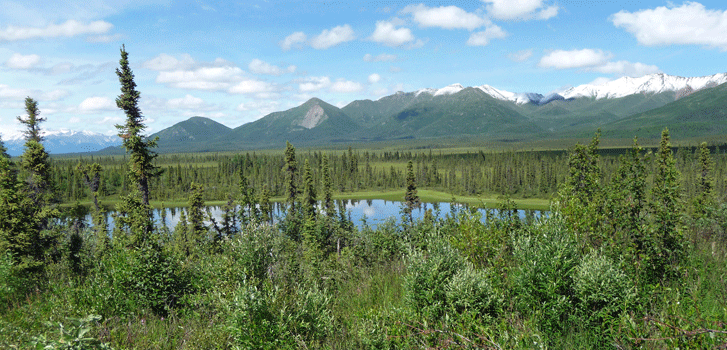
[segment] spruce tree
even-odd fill
[[[43,138],[41,134],[40,123],[44,122],[46,119],[39,116],[40,112],[38,109],[38,102],[30,97],[26,97],[25,102],[25,108],[27,115],[26,119],[19,116],[18,115],[17,119],[20,123],[26,126],[24,133],[26,141],[34,141],[39,143],[42,142]]]
[[[409,221],[412,222],[413,221],[412,212],[415,208],[419,208],[420,204],[420,200],[417,193],[417,189],[416,178],[413,169],[413,164],[410,159],[407,165],[407,173],[406,182],[407,186],[404,199],[405,199],[405,203],[404,212],[408,217]]]
[[[125,46],[122,46],[121,51],[120,67],[115,70],[121,84],[121,93],[116,100],[117,107],[123,110],[126,116],[126,124],[116,125],[122,140],[123,146],[130,155],[128,177],[137,185],[144,206],[149,204],[149,181],[161,173],[160,169],[152,163],[158,155],[151,149],[157,146],[157,139],[149,140],[142,134],[145,128],[143,116],[138,106],[140,94],[136,89],[136,84],[134,80],[134,75],[129,66],[128,54],[125,50]]]
[[[188,223],[187,230],[190,247],[198,247],[205,243],[207,232],[207,228],[204,224],[204,202],[203,198],[204,190],[202,185],[193,182],[190,188],[190,192],[188,202]]]
[[[288,142],[286,142],[285,159],[285,165],[284,169],[285,173],[286,193],[287,212],[283,224],[283,230],[289,237],[295,241],[300,241],[300,233],[302,221],[300,210],[298,206],[298,193],[299,191],[297,183],[299,177],[298,172],[298,166],[295,153],[295,148]]]
[[[316,187],[314,182],[311,168],[308,159],[306,159],[304,165],[304,173],[303,177],[304,187],[303,211],[304,219],[307,220],[314,220],[315,218],[317,200],[316,195]]]
[[[145,138],[142,131],[146,128],[142,114],[138,106],[140,94],[136,89],[133,73],[129,67],[128,54],[122,45],[121,52],[120,67],[115,70],[121,84],[121,93],[116,100],[117,107],[123,110],[126,116],[125,124],[115,126],[119,131],[118,136],[122,138],[122,144],[129,156],[129,168],[127,176],[131,183],[136,184],[135,188],[117,207],[117,218],[122,218],[114,232],[131,234],[131,239],[124,238],[117,234],[113,236],[123,239],[129,244],[136,245],[146,243],[153,231],[152,211],[149,202],[149,184],[151,180],[161,174],[160,169],[152,163],[158,155],[151,150],[157,145],[157,139],[150,140]]]
[[[646,184],[647,172],[642,155],[643,149],[634,137],[633,146],[626,155],[620,156],[620,165],[616,173],[612,178],[608,193],[608,205],[610,213],[607,219],[610,221],[618,239],[622,241],[632,241],[636,246],[637,251],[642,251],[644,243],[643,233],[646,211]]]
[[[322,158],[322,185],[324,194],[323,203],[323,207],[328,218],[334,218],[336,214],[335,204],[332,197],[333,195],[333,185],[332,181],[328,156],[325,153]]]
[[[714,204],[714,180],[712,175],[713,163],[709,148],[707,146],[706,142],[701,142],[699,149],[699,159],[695,198],[693,202],[694,211],[694,215],[696,219],[704,218],[707,216],[710,209]]]
[[[10,156],[7,152],[7,148],[6,148],[2,139],[1,134],[0,137],[0,157],[10,158]]]
[[[658,152],[655,156],[656,170],[654,177],[654,182],[651,192],[650,208],[653,219],[653,226],[652,235],[647,245],[650,271],[649,278],[653,280],[663,277],[674,267],[678,264],[684,252],[684,243],[682,239],[681,216],[683,212],[680,189],[680,174],[676,168],[676,162],[673,156],[668,128],[664,128],[662,135]]]

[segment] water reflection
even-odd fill
[[[364,222],[372,228],[392,218],[401,221],[403,216],[402,208],[404,203],[399,201],[370,200],[345,200],[340,204],[344,205],[349,217],[356,226],[361,228]],[[433,216],[442,218],[448,215],[454,215],[461,210],[469,210],[467,206],[457,203],[442,202],[440,203],[422,203],[421,207],[412,211],[412,216],[415,220],[423,218],[427,210],[431,208]],[[165,224],[171,231],[179,223],[181,212],[184,208],[178,207],[164,208],[164,214],[161,209],[153,209],[154,221],[160,225]],[[537,210],[517,210],[517,214],[522,221],[532,222],[545,213]],[[276,222],[284,215],[286,206],[282,203],[272,203],[274,220]],[[222,220],[223,208],[218,206],[209,206],[212,215],[218,223]],[[490,215],[499,216],[498,209],[478,209],[482,214],[483,222],[487,217],[487,211],[490,210]],[[108,218],[109,230],[113,230],[113,220],[110,212]],[[90,215],[86,215],[87,222],[91,222]]]

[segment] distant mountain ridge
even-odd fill
[[[286,141],[303,146],[322,146],[390,140],[460,138],[511,142],[525,140],[581,137],[590,134],[597,128],[602,128],[604,137],[630,138],[635,135],[657,137],[662,127],[679,128],[672,131],[675,137],[697,137],[709,135],[727,135],[727,73],[691,78],[678,77],[659,73],[636,78],[624,77],[599,85],[582,85],[546,95],[535,93],[514,93],[485,85],[470,87],[454,84],[438,89],[422,89],[410,92],[399,92],[373,100],[355,100],[341,109],[315,97],[294,108],[269,114],[253,122],[232,129],[209,118],[193,117],[149,136],[159,138],[159,152],[229,151],[278,147]],[[68,153],[94,151],[112,146],[103,153],[122,153],[118,137],[86,132],[65,131],[47,134],[45,144],[50,153]],[[5,144],[14,156],[22,153],[23,137],[4,135]]]
[[[61,130],[44,131],[43,134],[44,139],[43,144],[47,152],[51,154],[76,153],[94,152],[109,147],[121,145],[121,139],[116,135],[108,135],[87,131],[75,131],[63,129]],[[3,135],[3,142],[8,150],[8,154],[13,157],[21,155],[24,151],[25,140],[24,135],[20,132],[7,135]]]

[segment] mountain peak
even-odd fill
[[[600,85],[586,84],[571,88],[565,91],[561,95],[567,99],[583,97],[600,99],[603,98],[618,98],[641,93],[649,93],[653,94],[665,92],[677,92],[683,90],[688,90],[697,91],[712,86],[720,85],[727,82],[727,73],[723,73],[707,76],[687,78],[679,76],[674,76],[663,73],[657,73],[638,77],[623,77]]]

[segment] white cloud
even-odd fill
[[[311,38],[310,44],[313,48],[318,49],[326,49],[337,45],[346,42],[351,41],[355,39],[354,33],[351,27],[347,23],[346,25],[340,26],[335,27],[329,30],[328,29],[324,30],[318,36]]]
[[[322,77],[309,77],[299,82],[299,90],[302,92],[315,92],[328,87],[331,83],[330,78],[324,76]]]
[[[249,63],[248,68],[252,73],[256,74],[260,74],[273,75],[278,76],[287,73],[294,73],[298,67],[291,65],[284,69],[261,60],[257,59],[254,59]]]
[[[718,48],[727,52],[727,11],[715,10],[708,10],[702,4],[695,2],[686,2],[678,7],[660,7],[634,12],[620,11],[612,16],[611,20],[616,27],[621,27],[635,36],[639,43],[649,46],[678,44],[683,45],[701,45]]]
[[[388,54],[383,54],[383,53],[376,56],[372,56],[371,54],[366,54],[363,58],[364,61],[369,62],[379,62],[394,61],[398,58],[396,55]]]
[[[104,21],[96,21],[85,24],[74,20],[69,20],[61,24],[51,24],[43,28],[35,27],[19,27],[11,25],[5,28],[0,30],[0,42],[5,41],[14,41],[39,38],[46,38],[69,37],[88,34],[106,34],[114,25]]]
[[[59,89],[53,90],[49,92],[45,92],[36,90],[13,88],[7,85],[0,84],[0,100],[19,101],[23,101],[28,96],[36,97],[36,100],[43,101],[54,101],[59,100],[70,95],[70,94],[67,90]]]
[[[14,53],[5,63],[7,67],[14,69],[28,69],[32,68],[36,66],[40,63],[41,59],[39,55],[34,54],[28,55],[22,55],[18,53]]]
[[[103,111],[113,110],[117,108],[115,101],[112,100],[107,97],[89,97],[82,101],[79,106],[79,110],[86,113],[90,112],[94,112]]]
[[[612,54],[601,50],[585,49],[580,50],[571,50],[573,51],[556,50],[547,55],[542,57],[539,63],[539,66],[545,68],[565,69],[574,68],[586,68],[600,66],[606,64],[607,60],[611,58]]]
[[[143,63],[143,67],[147,69],[158,71],[184,70],[192,67],[195,63],[194,59],[188,54],[182,54],[179,59],[167,54],[163,53],[156,57]]]
[[[534,19],[545,20],[553,17],[557,15],[559,10],[558,6],[554,5],[547,5],[544,0],[483,0],[487,5],[488,14],[494,18],[502,20],[527,20]]]
[[[527,49],[529,50],[523,50],[516,52],[508,54],[508,58],[516,62],[523,62],[530,58],[533,54],[532,50]]]
[[[623,76],[639,77],[645,75],[657,73],[661,71],[656,65],[648,65],[640,63],[634,63],[626,61],[618,61],[616,62],[607,62],[605,65],[593,68],[594,71],[607,74],[613,74]]]
[[[330,91],[338,93],[349,93],[358,92],[364,89],[361,83],[339,79],[330,87]]]
[[[488,21],[475,14],[466,11],[458,7],[454,6],[429,7],[423,4],[405,6],[401,13],[411,13],[414,21],[418,23],[421,27],[437,27],[447,29],[466,29],[471,31],[484,25],[488,24]]]
[[[231,87],[227,92],[234,94],[252,94],[265,93],[275,91],[275,87],[271,84],[267,82],[263,81],[250,79],[246,79]]]
[[[106,43],[115,42],[119,41],[124,38],[124,35],[120,34],[115,34],[111,35],[99,35],[89,36],[86,40],[87,42],[92,43]]]
[[[161,70],[156,79],[156,83],[161,83],[174,88],[205,90],[225,90],[229,89],[234,85],[241,82],[245,79],[243,75],[244,71],[231,63],[220,58],[211,63],[201,64],[196,64],[192,67],[186,68],[180,68],[190,63],[185,61],[179,61],[169,60],[166,56],[159,61],[150,64],[151,67],[167,69],[170,68],[177,68],[172,70]]]
[[[374,84],[380,81],[381,80],[381,76],[379,74],[375,73],[372,74],[368,76],[368,81],[370,84]]]
[[[285,51],[289,50],[292,48],[301,48],[303,44],[307,41],[307,37],[305,33],[301,32],[295,32],[288,36],[280,42],[279,41],[279,46]]]
[[[191,95],[187,94],[182,98],[171,99],[167,102],[167,106],[172,109],[199,109],[205,106],[205,102],[200,98],[195,97]]]
[[[472,46],[484,46],[488,45],[491,39],[500,39],[506,37],[507,33],[500,27],[496,25],[489,25],[485,31],[475,32],[471,34],[467,42],[467,45]]]
[[[389,46],[400,46],[407,43],[413,42],[416,39],[409,28],[397,28],[393,21],[377,21],[375,29],[369,40]]]
[[[45,93],[41,94],[41,99],[44,100],[55,101],[60,100],[70,95],[70,92],[66,90],[62,89],[58,89]]]
[[[608,61],[613,56],[611,53],[600,50],[587,49],[568,51],[556,50],[540,59],[539,66],[545,68],[566,69],[579,68],[590,71],[621,76],[630,76],[637,77],[649,74],[660,72],[658,67],[637,62],[635,63],[623,60],[619,61]]]

